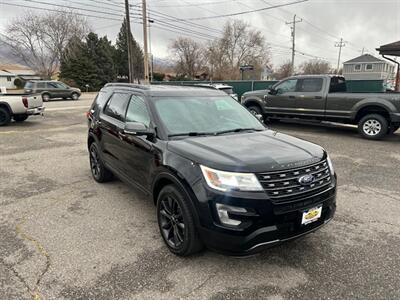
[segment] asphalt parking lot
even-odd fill
[[[368,141],[359,137],[355,128],[345,126],[274,123],[271,128],[323,145],[330,153],[339,178],[338,207],[334,220],[321,230],[298,240],[275,247],[254,256],[243,258],[225,256],[209,251],[190,258],[179,258],[169,253],[159,235],[154,206],[143,194],[117,180],[103,185],[97,184],[91,178],[86,147],[87,128],[84,113],[91,103],[93,95],[85,95],[78,101],[56,101],[47,103],[45,118],[33,117],[20,124],[12,123],[0,130],[0,299],[13,299],[400,299],[400,131],[384,141]]]

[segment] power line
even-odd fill
[[[340,62],[342,47],[344,47],[346,44],[346,42],[342,40],[344,39],[342,38],[341,37],[339,42],[335,43],[335,47],[339,47],[338,61],[337,64],[337,72],[339,72]]]
[[[186,20],[184,21],[192,20],[190,21],[197,20],[201,20],[212,19],[228,17],[246,14],[262,11],[268,10],[281,7],[286,6],[297,4],[304,2],[306,2],[309,0],[297,0],[297,1],[281,4],[276,5],[262,8],[245,11],[227,14],[212,16],[200,17],[194,18],[180,19],[181,20]]]

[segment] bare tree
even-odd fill
[[[176,71],[178,75],[185,76],[192,79],[196,76],[197,72],[201,70],[204,66],[204,50],[202,45],[191,39],[187,38],[179,37],[170,44],[170,50],[176,63]]]
[[[278,67],[275,71],[273,75],[276,79],[280,80],[290,76],[291,74],[291,61],[286,61]]]
[[[270,58],[269,51],[266,45],[264,37],[260,31],[252,29],[250,25],[240,20],[233,20],[226,23],[223,30],[223,34],[222,38],[215,41],[209,46],[208,52],[208,59],[209,63],[216,74],[226,74],[232,79],[238,79],[240,75],[239,66],[247,64],[253,65],[257,69],[262,69],[268,63]]]
[[[331,72],[332,70],[331,66],[328,61],[318,60],[309,60],[300,65],[300,69],[302,74],[327,74]]]
[[[63,51],[68,43],[73,38],[82,39],[88,31],[88,26],[85,19],[68,11],[62,11],[40,14],[35,14],[29,11],[13,20],[7,27],[7,37],[4,42],[11,48],[15,56],[19,58],[26,64],[42,76],[50,78],[58,70]]]

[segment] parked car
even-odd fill
[[[24,89],[26,93],[41,94],[43,101],[47,102],[51,99],[58,98],[67,99],[78,100],[81,94],[81,90],[77,88],[70,87],[64,83],[57,81],[28,81],[25,85]]]
[[[333,75],[304,75],[290,77],[275,84],[271,89],[248,92],[242,95],[241,103],[245,106],[254,114],[261,114],[270,119],[299,119],[327,121],[358,125],[358,129],[361,135],[368,139],[380,139],[400,128],[400,93],[352,93],[346,92],[345,77]]]
[[[44,108],[42,99],[40,95],[16,94],[2,93],[0,96],[0,126],[7,125],[13,119],[17,122],[22,122],[26,120],[29,116],[34,115],[39,115],[43,114],[45,108]]]
[[[336,176],[328,155],[322,147],[284,134],[269,130],[245,108],[223,92],[208,88],[154,85],[150,86],[116,83],[106,84],[98,94],[88,113],[88,145],[91,171],[95,182],[106,182],[115,175],[149,195],[156,206],[159,229],[165,243],[171,252],[184,256],[200,251],[204,246],[233,254],[250,254],[272,245],[296,238],[318,229],[332,219],[336,206]]]
[[[202,83],[196,85],[204,87],[209,87],[220,90],[231,96],[231,97],[237,101],[238,101],[238,96],[234,91],[233,87],[229,85],[220,83]]]

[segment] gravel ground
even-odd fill
[[[13,123],[0,129],[0,290],[2,299],[286,299],[400,299],[400,131],[386,140],[377,142],[360,139],[354,127],[345,126],[278,123],[272,124],[271,128],[323,145],[330,153],[339,178],[338,207],[335,219],[321,230],[304,238],[278,246],[251,257],[239,258],[225,256],[208,251],[190,258],[179,258],[169,253],[162,241],[158,231],[154,206],[145,195],[119,181],[101,185],[94,182],[90,175],[86,145],[87,128],[84,113],[91,103],[93,95],[89,94],[76,101],[54,101],[46,104],[48,109],[45,118],[33,117],[20,124]]]

